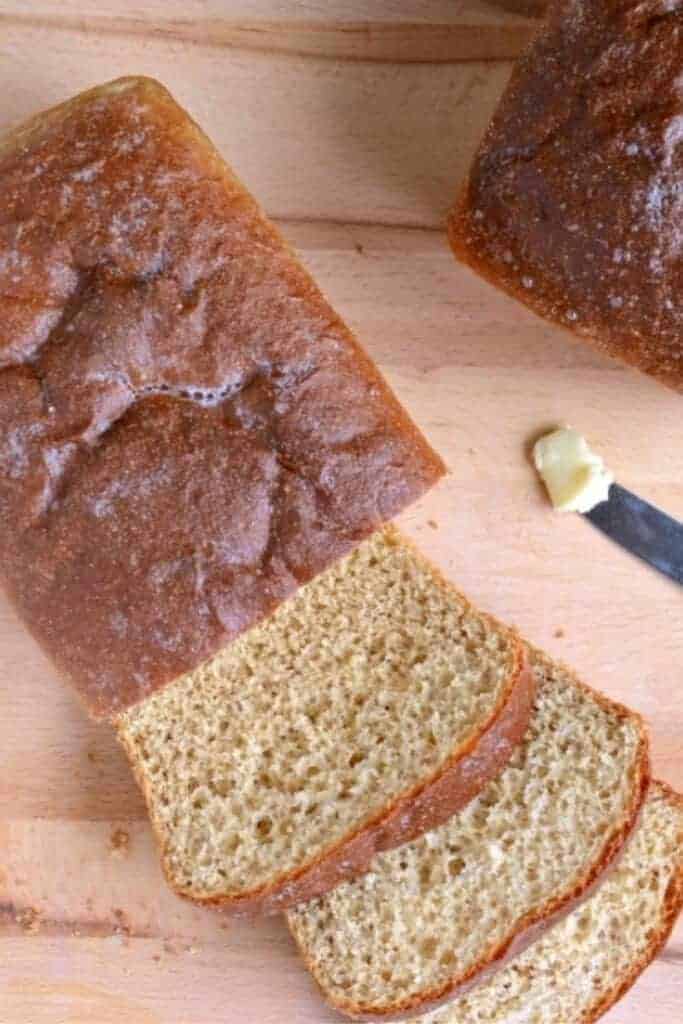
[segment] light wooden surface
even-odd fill
[[[452,475],[403,520],[408,531],[474,599],[577,668],[586,680],[643,711],[652,729],[655,771],[683,789],[683,607],[680,590],[611,546],[578,517],[553,516],[543,499],[525,455],[529,440],[546,426],[567,420],[585,432],[625,484],[683,518],[682,400],[540,322],[453,263],[440,227],[457,183],[532,23],[472,0],[205,0],[120,0],[106,4],[73,0],[0,0],[0,127],[99,81],[133,71],[159,76],[196,116],[282,227],[339,310],[348,319],[451,468]],[[280,922],[239,923],[175,899],[162,883],[142,804],[123,757],[106,728],[92,725],[0,600],[0,1024],[324,1024],[334,1018],[318,1001]],[[612,1024],[676,1024],[683,1015],[683,929],[679,926],[666,950],[632,993],[606,1018]]]

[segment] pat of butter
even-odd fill
[[[533,456],[535,465],[547,489],[554,508],[560,511],[588,512],[601,502],[607,500],[610,486],[615,479],[600,457],[591,451],[584,437],[575,430],[567,427],[558,429],[539,439],[534,446]]]

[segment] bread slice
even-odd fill
[[[527,727],[535,687],[533,674],[525,667],[524,647],[513,633],[478,612],[393,529],[387,527],[304,588],[271,617],[195,671],[123,714],[117,728],[146,798],[171,886],[182,895],[239,909],[276,910],[321,893],[365,869],[373,855],[419,835],[466,804],[505,763]]]
[[[420,1009],[444,998],[529,940],[535,927],[563,911],[589,888],[618,852],[632,828],[645,793],[649,774],[648,746],[641,718],[584,687],[569,671],[534,650],[529,653],[538,684],[535,710],[527,735],[502,773],[470,804],[446,824],[402,848],[377,857],[368,874],[288,914],[289,925],[307,963],[329,1003],[351,1016],[382,1016]]]
[[[445,1007],[414,1020],[413,1024],[592,1024],[624,995],[663,947],[683,906],[683,797],[656,781],[650,788],[642,816],[620,862],[593,895],[520,956],[480,986]]]

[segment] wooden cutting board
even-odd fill
[[[333,302],[357,332],[452,470],[450,478],[403,518],[403,526],[472,598],[578,669],[586,680],[643,712],[652,727],[655,771],[683,789],[683,607],[681,590],[615,549],[578,517],[558,517],[548,509],[527,460],[528,441],[549,425],[567,420],[587,434],[623,483],[683,519],[682,399],[537,320],[454,264],[441,229],[453,192],[532,25],[528,20],[469,0],[146,0],[0,0],[0,127],[96,83],[128,72],[159,76],[195,115],[284,230]],[[4,604],[0,606],[0,1024],[326,1024],[335,1018],[318,1000],[280,921],[241,923],[179,901],[163,885],[140,796],[108,728],[93,726]],[[683,1007],[683,930],[681,926],[634,992],[607,1017],[611,1024],[675,1024]]]

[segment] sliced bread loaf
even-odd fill
[[[269,618],[201,667],[120,716],[117,729],[147,800],[170,885],[183,895],[240,909],[276,910],[313,897],[364,870],[374,854],[409,840],[446,819],[469,800],[502,768],[527,729],[536,681],[526,664],[524,647],[515,634],[477,611],[390,527],[361,544],[356,551],[311,582]]]
[[[312,973],[331,1005],[352,1016],[381,1016],[416,1010],[442,999],[529,941],[540,922],[548,922],[584,893],[616,855],[633,826],[648,783],[648,745],[640,717],[588,690],[565,669],[534,650],[529,653],[538,684],[535,709],[525,741],[516,749],[508,766],[480,795],[450,821],[400,849],[378,856],[367,875],[288,913],[289,926]]]
[[[661,783],[652,783],[640,820],[618,865],[591,896],[529,948],[491,978],[447,1006],[414,1020],[412,1024],[591,1024],[607,1011],[633,984],[664,945],[683,906],[683,798]]]

